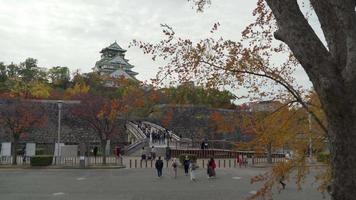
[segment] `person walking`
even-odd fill
[[[241,168],[243,164],[243,156],[241,154],[238,156],[239,166]]]
[[[177,178],[177,171],[178,165],[176,159],[177,158],[173,158],[172,164],[172,168],[174,176],[174,178]]]
[[[207,169],[208,177],[209,178],[214,177],[216,176],[215,167],[216,169],[216,164],[213,158],[212,157],[208,163]]]
[[[22,150],[22,154],[23,164],[27,163],[26,162],[26,147],[23,147]]]
[[[96,145],[93,150],[94,159],[95,157],[96,159],[98,152],[98,147]]]
[[[190,167],[189,165],[190,171],[190,180],[192,181],[196,181],[196,171],[197,167],[196,163],[192,160],[190,163]]]
[[[157,161],[155,163],[155,169],[156,167],[158,177],[162,177],[162,173],[163,165],[164,165],[162,159],[161,161],[161,157],[159,156]]]
[[[152,160],[155,160],[156,158],[156,151],[153,145],[151,148],[151,154]]]
[[[144,148],[145,147],[142,147],[141,152],[141,161],[144,160],[146,160],[146,152]]]
[[[187,175],[188,177],[189,168],[190,164],[190,160],[189,160],[188,156],[186,156],[184,161],[183,162],[184,169],[186,177]]]
[[[279,183],[282,185],[282,189],[284,190],[286,186],[286,185],[285,181],[284,183],[285,179],[284,175],[281,175],[279,179]],[[280,192],[280,191],[279,190],[279,192]]]

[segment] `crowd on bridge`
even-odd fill
[[[162,145],[166,144],[166,143],[168,139],[171,141],[172,141],[172,137],[169,136],[172,134],[172,131],[168,131],[170,130],[164,128],[160,129],[151,125],[150,124],[139,121],[136,121],[135,123],[140,130],[144,133],[147,138],[150,138],[151,143],[153,144]]]

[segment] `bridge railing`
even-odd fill
[[[143,123],[153,127],[159,130],[163,131],[167,130],[163,127],[162,127],[159,125],[146,121],[143,122]],[[170,135],[174,140],[179,141],[182,139],[177,135],[172,132],[170,132]]]
[[[130,122],[128,123],[127,124],[127,128],[139,141],[139,139],[143,139],[147,138],[145,134],[142,131],[137,125],[131,122]]]

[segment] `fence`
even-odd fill
[[[134,158],[130,157],[132,158],[125,158],[123,159],[123,163],[126,167],[127,168],[155,168],[155,160],[142,160],[139,158]],[[235,168],[240,167],[236,159],[232,158],[227,158],[225,159],[214,159],[218,168]],[[259,157],[254,157],[250,158],[247,158],[246,163],[241,166],[245,167],[254,165],[263,164],[267,163],[267,158]],[[210,159],[197,159],[197,165],[201,168],[206,168],[208,163]],[[277,158],[277,157],[272,159],[273,164],[274,163],[282,162],[286,159],[283,157]],[[163,160],[164,165],[165,169],[171,167],[172,163],[172,161]],[[177,162],[179,162],[178,159]]]
[[[244,156],[243,157],[260,159],[264,158],[267,159],[267,154],[260,153],[256,153],[253,151],[232,151],[228,150],[212,149],[203,149],[205,150],[199,149],[186,149],[188,150],[180,149],[171,149],[171,153],[172,157],[179,157],[179,155],[186,154],[192,154],[197,156],[197,158],[236,158],[240,155]],[[271,155],[273,159],[285,158],[285,155],[281,153],[275,153]]]
[[[53,164],[55,165],[62,166],[79,167],[80,161],[80,157],[62,157],[60,158],[54,158],[54,160]],[[91,156],[90,157],[86,157],[85,161],[87,166],[98,166],[103,165],[102,162],[102,156],[96,156],[98,157]],[[106,158],[106,165],[109,165],[122,166],[123,164],[122,158],[118,158],[114,156],[109,156],[107,157]],[[4,157],[0,157],[0,165],[11,165],[13,160],[11,156],[2,156]],[[17,165],[29,165],[30,163],[30,157],[26,157],[24,161],[22,156],[17,156]]]
[[[13,160],[12,156],[0,156],[0,165],[11,165]],[[30,163],[30,158],[28,157],[26,157],[24,161],[23,156],[17,156],[16,159],[17,159],[16,162],[17,160],[17,165],[25,165]]]

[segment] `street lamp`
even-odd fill
[[[62,103],[63,103],[62,101],[58,101],[57,103],[58,107],[58,125],[57,140],[57,164],[59,164],[58,158],[59,160],[60,158],[60,145],[61,129],[61,117]]]
[[[312,145],[312,120],[310,112],[308,115],[309,129],[309,159],[311,163],[313,158]]]

